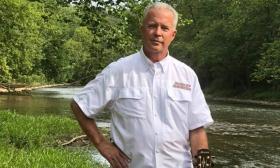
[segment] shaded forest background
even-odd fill
[[[61,83],[70,83],[74,82],[84,84],[90,80],[109,63],[138,50],[141,46],[141,37],[139,30],[143,9],[151,0],[106,0],[78,0],[0,0],[0,83],[23,83],[28,84]],[[244,97],[252,97],[258,99],[280,99],[280,0],[165,0],[170,4],[175,7],[180,14],[177,36],[170,49],[171,55],[188,64],[196,71],[203,87],[210,94],[226,96],[233,96],[240,95]]]

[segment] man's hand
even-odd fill
[[[202,127],[200,127],[196,129],[190,131],[190,136],[191,152],[192,152],[194,168],[211,168],[214,166],[211,155],[210,151],[208,149],[208,141],[206,132],[204,128]]]
[[[105,157],[111,165],[112,168],[128,168],[129,162],[130,162],[130,158],[123,153],[117,146],[107,141],[104,141],[102,142],[96,146],[96,147],[103,157]]]
[[[211,152],[207,149],[200,149],[197,153],[197,155],[193,158],[193,162],[194,168],[213,168],[214,166],[213,159],[212,161],[213,156],[211,156]]]
[[[85,115],[75,101],[72,101],[71,106],[72,110],[80,125],[83,130],[87,135],[91,141],[101,154],[103,156],[108,160],[112,167],[113,168],[128,168],[128,166],[130,159],[115,145],[114,145],[106,140],[106,139],[99,130],[94,119],[91,119],[85,116]]]

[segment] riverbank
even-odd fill
[[[103,168],[104,166],[92,160],[91,152],[93,149],[92,145],[81,146],[77,147],[73,146],[62,145],[62,143],[67,141],[74,137],[82,134],[81,130],[76,121],[68,117],[56,116],[42,116],[38,117],[21,115],[7,111],[0,111],[0,161],[0,168],[8,168],[12,167],[16,168],[27,167],[58,167],[89,168]]]
[[[60,87],[70,86],[69,85],[68,83],[63,83],[65,84],[52,84],[36,85],[18,84],[0,84],[0,95],[6,94],[17,95],[26,95],[30,94],[32,90],[42,88]]]
[[[255,105],[258,106],[266,106],[280,108],[280,93],[275,91],[263,90],[249,90],[243,93],[235,94],[231,91],[230,90],[226,91],[210,91],[206,89],[204,92],[206,93],[205,95],[207,100],[210,101],[221,102],[226,103]],[[30,86],[32,85],[20,84],[8,85],[4,85],[0,83],[0,95],[30,95],[32,90],[34,89],[45,88],[72,88],[71,84],[66,83],[64,84],[54,84],[36,85]],[[75,94],[75,90],[70,90],[71,94]]]
[[[238,104],[244,104],[260,106],[264,106],[271,107],[280,108],[280,101],[270,101],[256,100],[246,99],[236,98],[220,97],[216,97],[209,95],[204,96],[206,97],[207,101],[211,101],[227,103]]]
[[[266,106],[280,108],[280,91],[264,88],[259,88],[249,89],[245,91],[241,92],[240,92],[233,90],[227,90],[215,88],[206,88],[204,91],[206,99],[209,101],[214,101],[219,102],[230,103],[237,104],[235,103],[262,106]]]

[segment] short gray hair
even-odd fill
[[[170,11],[171,12],[172,12],[174,20],[174,21],[173,25],[175,29],[176,29],[178,21],[178,14],[176,10],[170,5],[166,3],[160,2],[157,2],[153,3],[149,5],[145,8],[144,12],[143,21],[147,16],[147,14],[151,11],[149,10],[156,9],[166,9]]]

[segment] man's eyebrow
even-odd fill
[[[153,24],[162,26],[167,27],[171,27],[173,25],[169,24],[171,25],[167,24],[163,24],[152,21],[145,23],[151,25]]]
[[[153,21],[149,21],[146,23],[151,24],[155,24],[157,22]]]
[[[161,26],[166,27],[170,27],[172,25],[162,24],[161,25]]]

